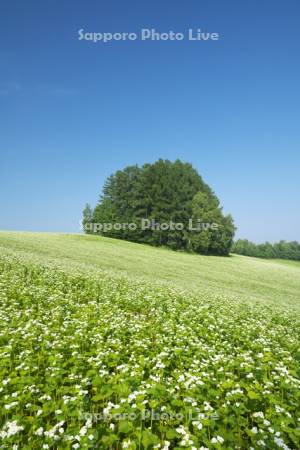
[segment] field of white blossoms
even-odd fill
[[[70,267],[65,269],[49,262],[45,256],[27,257],[25,253],[2,247],[0,257],[0,336],[1,348],[0,387],[1,396],[0,449],[138,449],[296,449],[300,449],[300,353],[299,336],[300,322],[298,304],[285,306],[283,290],[281,303],[273,304],[231,299],[225,295],[187,294],[166,286],[160,287],[145,281],[132,280],[103,272],[83,271],[70,261]]]

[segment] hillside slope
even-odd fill
[[[300,263],[289,264],[285,261],[275,260],[265,260],[237,255],[225,257],[202,256],[170,251],[165,249],[97,236],[66,234],[40,233],[0,232],[0,249],[14,250],[29,257],[42,256],[48,261],[71,270],[74,265],[79,266],[82,270],[95,273],[103,271],[138,280],[143,279],[152,283],[164,284],[177,289],[195,293],[200,292],[212,295],[225,295],[229,298],[264,301],[281,302],[298,307],[300,303]]]

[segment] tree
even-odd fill
[[[190,243],[190,248],[196,252],[207,254],[218,254],[223,255],[228,253],[232,245],[235,228],[231,216],[223,216],[221,207],[219,205],[219,201],[216,196],[208,194],[204,192],[198,192],[194,197],[192,201],[192,219],[198,221],[199,219],[205,227],[201,232],[191,234]]]
[[[217,197],[191,164],[184,163],[179,160],[172,162],[161,159],[152,164],[146,164],[142,167],[130,166],[110,176],[105,183],[99,202],[93,211],[93,223],[132,224],[136,227],[122,229],[114,227],[108,230],[100,229],[96,232],[112,237],[147,243],[158,246],[165,246],[175,249],[187,249],[195,252],[221,254],[225,255],[229,253],[231,247],[234,230],[233,222],[231,216],[224,216]],[[220,227],[216,230],[205,230],[195,231],[188,228],[189,220],[196,217],[204,222],[216,222]],[[183,229],[173,228],[164,231],[159,225],[164,223],[183,224]],[[147,220],[154,226],[147,228],[140,227],[142,220]]]
[[[93,213],[93,211],[90,205],[87,203],[83,211],[83,215],[82,224],[83,230],[87,233],[91,233],[92,231]]]

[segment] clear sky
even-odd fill
[[[257,241],[300,240],[300,212],[299,203],[300,181],[300,63],[299,0],[225,0],[92,0],[88,1],[68,0],[0,0],[0,229],[44,231],[78,232],[81,213],[86,201],[95,206],[105,178],[118,169],[137,163],[153,162],[159,158],[180,159],[191,162],[220,198],[225,211],[232,214],[238,227],[237,236]],[[161,32],[173,31],[186,33],[189,28],[220,33],[220,40],[207,42],[183,41],[117,41],[104,44],[77,40],[80,28],[94,32],[139,32],[141,28],[155,28]]]

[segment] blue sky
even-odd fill
[[[300,240],[299,176],[300,162],[299,116],[300,110],[300,72],[299,1],[254,0],[250,2],[215,0],[88,1],[66,0],[31,1],[2,0],[0,8],[0,229],[44,231],[78,232],[81,212],[86,202],[96,205],[105,178],[123,166],[154,161],[159,158],[180,159],[191,162],[220,198],[225,211],[232,214],[238,227],[237,236],[257,241]],[[80,28],[94,32],[138,32],[142,28],[154,28],[162,32],[174,31],[186,33],[189,28],[220,33],[220,40],[215,42],[167,41],[134,41],[95,43],[77,40]]]

